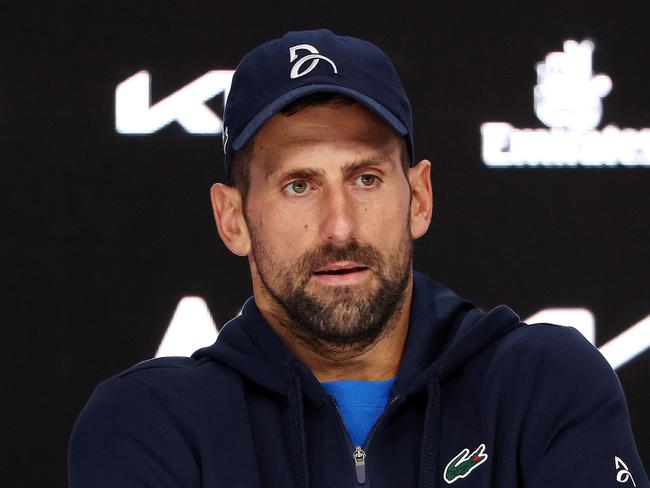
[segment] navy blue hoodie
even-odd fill
[[[388,403],[362,446],[353,446],[332,398],[328,396],[310,370],[297,360],[266,322],[251,298],[246,302],[241,314],[224,326],[214,345],[196,351],[191,358],[172,357],[149,360],[99,384],[75,424],[69,447],[70,488],[117,488],[354,487],[358,488],[441,487],[452,484],[462,488],[649,487],[632,435],[624,396],[617,377],[600,353],[574,329],[546,324],[526,325],[506,306],[500,306],[487,313],[416,272],[406,350]]]

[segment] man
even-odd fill
[[[414,162],[410,104],[390,61],[380,49],[364,41],[321,30],[289,33],[252,51],[241,61],[234,76],[224,118],[225,163],[230,185],[215,184],[210,191],[219,234],[232,253],[249,258],[254,294],[237,317],[224,326],[215,344],[195,352],[191,358],[161,358],[141,363],[99,385],[78,420],[71,438],[69,459],[70,487],[417,487],[587,487],[650,486],[635,448],[621,385],[601,354],[573,329],[550,325],[526,325],[505,305],[486,313],[412,269],[412,240],[424,235],[431,221],[432,201],[429,161]]]

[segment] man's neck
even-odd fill
[[[308,367],[320,382],[349,380],[368,381],[380,381],[389,379],[397,375],[405,347],[408,330],[412,292],[412,278],[404,293],[404,299],[390,319],[385,328],[386,332],[380,335],[376,341],[360,351],[354,348],[329,349],[327,356],[322,355],[307,344],[282,324],[277,312],[271,307],[265,307],[263,301],[257,305],[260,311],[271,327],[280,337],[294,355]]]

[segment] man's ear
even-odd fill
[[[244,216],[243,202],[241,193],[237,188],[228,186],[220,183],[216,183],[211,187],[210,194],[214,216],[217,226],[218,232],[222,240],[229,250],[235,254],[241,256],[245,256],[249,254],[251,246],[249,233]]]
[[[410,226],[412,238],[416,239],[422,236],[428,229],[432,218],[433,208],[433,198],[431,180],[430,176],[431,164],[429,160],[421,160],[415,167],[409,168],[409,172],[408,176],[411,188]]]

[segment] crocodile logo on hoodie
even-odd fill
[[[460,453],[450,460],[450,461],[446,466],[443,476],[445,481],[450,484],[461,478],[464,478],[470,474],[470,472],[476,468],[488,459],[488,454],[484,453],[486,445],[482,444],[470,454],[469,448],[463,449]]]

